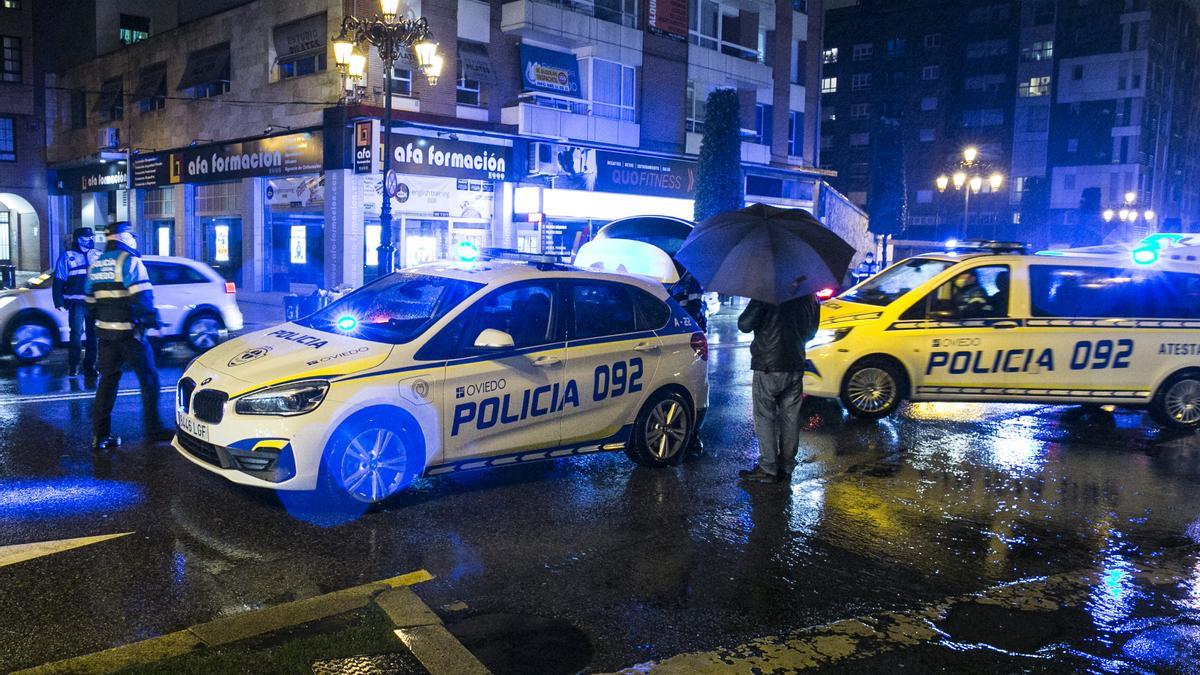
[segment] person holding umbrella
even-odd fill
[[[820,320],[815,291],[837,285],[846,273],[856,250],[805,210],[778,208],[757,204],[744,209],[721,213],[698,224],[676,256],[708,290],[752,298],[739,320],[739,330],[754,333],[751,349],[755,431],[758,438],[759,460],[755,468],[738,472],[747,481],[774,483],[790,478],[798,448],[806,343],[814,336]]]

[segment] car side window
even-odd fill
[[[417,355],[417,359],[448,359],[481,354],[487,351],[474,348],[475,341],[484,330],[491,329],[507,333],[513,338],[513,349],[522,349],[558,341],[557,316],[555,309],[555,285],[542,283],[522,283],[495,291],[479,300],[443,329]]]
[[[633,297],[634,303],[637,313],[637,330],[658,330],[663,328],[669,320],[671,315],[671,309],[665,302],[639,289],[632,289],[630,292]]]
[[[156,262],[146,262],[147,273],[153,286],[159,286],[210,282],[201,273],[187,266],[172,263]]]
[[[903,320],[957,321],[970,319],[1003,318],[1010,316],[1010,297],[1009,286],[1011,271],[1008,265],[989,265],[967,269],[955,275],[914,305],[901,316]]]
[[[572,285],[571,294],[573,309],[573,329],[571,335],[571,339],[585,339],[595,337],[632,333],[638,329],[633,305],[628,290],[623,285],[611,283],[579,283]]]

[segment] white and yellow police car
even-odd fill
[[[371,283],[306,318],[237,338],[201,356],[189,366],[177,386],[175,448],[191,462],[239,484],[285,490],[332,489],[360,502],[378,503],[420,476],[621,449],[640,465],[664,466],[680,462],[708,406],[707,341],[694,322],[654,279],[584,270],[548,262],[483,257],[470,262],[439,262],[411,268]]]
[[[979,401],[1105,404],[1147,408],[1158,424],[1192,430],[1200,424],[1200,239],[1156,234],[1135,246],[1099,247],[1027,255],[1018,247],[990,243],[977,250],[919,256],[901,261],[823,305],[820,330],[809,345],[805,390],[808,395],[839,399],[855,417],[876,418],[890,414],[901,401]]]

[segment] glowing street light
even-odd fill
[[[964,172],[958,171],[953,176],[953,182],[956,190],[961,190],[967,180],[967,176]]]
[[[993,192],[997,191],[1001,188],[1004,179],[1002,174],[995,172],[989,177],[989,181],[990,187]]]
[[[979,153],[977,148],[973,146],[967,146],[963,151],[963,156],[966,163],[970,164],[974,162],[977,158]]]
[[[948,187],[950,178],[944,174],[939,176],[936,180],[936,184],[937,188],[940,192],[945,192]]]
[[[971,190],[975,193],[980,193],[983,183],[983,178],[979,176],[975,176],[971,178],[970,183]]]

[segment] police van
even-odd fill
[[[380,502],[409,484],[415,477],[610,450],[624,450],[634,462],[658,468],[680,462],[708,406],[707,342],[695,323],[653,278],[588,271],[541,259],[524,259],[512,253],[476,256],[467,245],[461,260],[412,267],[373,282],[305,318],[237,338],[202,355],[188,367],[177,387],[175,448],[192,463],[240,484],[284,490],[327,488],[358,502]]]
[[[1166,426],[1193,430],[1200,422],[1200,237],[1155,234],[1134,246],[1097,247],[1026,255],[1021,247],[990,242],[957,252],[923,255],[901,261],[823,305],[820,329],[808,348],[805,394],[838,399],[855,417],[878,418],[892,413],[903,400],[1029,402],[1068,404],[1106,404],[1147,408],[1155,421]]]

